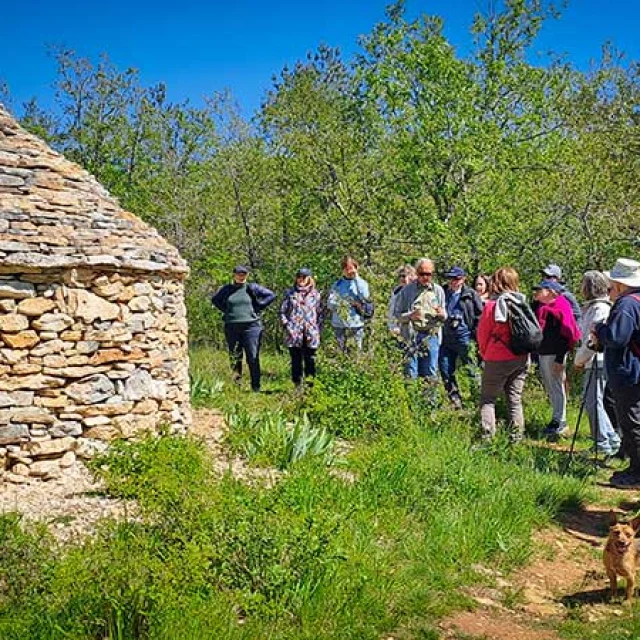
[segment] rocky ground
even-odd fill
[[[92,476],[79,458],[59,476],[46,480],[10,475],[11,481],[0,479],[0,512],[17,511],[27,519],[46,523],[56,538],[61,542],[75,541],[92,533],[100,519],[110,517],[136,517],[135,505],[103,495],[101,484]],[[212,454],[215,471],[220,474],[231,472],[234,476],[250,481],[258,480],[269,484],[279,476],[276,470],[250,468],[240,458],[230,458],[222,446],[224,431],[224,421],[220,412],[213,410],[203,410],[196,413],[194,435],[203,441]]]

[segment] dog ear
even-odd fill
[[[636,533],[640,530],[640,516],[636,516],[630,523],[631,527],[633,528]]]
[[[609,526],[612,527],[616,525],[618,521],[617,520],[617,516],[614,510],[612,508],[609,512]]]

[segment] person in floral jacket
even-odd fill
[[[286,291],[280,310],[280,317],[285,333],[285,344],[289,350],[291,358],[291,377],[294,384],[298,387],[302,386],[303,378],[314,378],[316,371],[316,353],[319,346],[322,320],[322,307],[321,296],[315,285],[311,270],[307,268],[300,268],[296,275],[295,285]]]

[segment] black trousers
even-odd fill
[[[305,346],[301,347],[289,347],[291,359],[291,377],[294,384],[298,385],[302,382],[303,376],[306,378],[316,376],[316,349]]]
[[[640,475],[640,385],[636,385],[629,387],[622,387],[611,390],[613,398],[615,402],[615,409],[618,425],[622,433],[623,441],[625,452],[630,458],[630,470],[635,474]]]
[[[254,322],[250,323],[235,323],[225,324],[224,329],[230,355],[232,369],[238,377],[242,375],[242,368],[243,350],[246,355],[247,364],[249,369],[252,389],[256,391],[260,389],[261,375],[259,356],[263,328],[260,322]]]

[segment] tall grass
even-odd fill
[[[471,568],[481,562],[509,569],[525,562],[531,553],[531,531],[582,500],[585,486],[579,477],[560,478],[558,454],[524,446],[513,448],[499,441],[488,451],[473,451],[473,416],[433,411],[417,389],[407,388],[392,370],[374,363],[324,362],[319,386],[300,400],[286,381],[286,362],[273,363],[270,393],[257,398],[232,385],[222,368],[222,359],[194,358],[196,375],[223,380],[221,403],[233,422],[227,446],[255,460],[287,469],[273,487],[214,476],[205,448],[188,438],[152,438],[136,443],[118,443],[94,465],[111,495],[137,501],[136,517],[124,522],[107,522],[85,543],[57,551],[38,530],[31,530],[12,515],[0,517],[0,637],[10,639],[208,639],[377,639],[390,632],[399,637],[437,638],[434,626],[438,617],[455,607],[469,604],[458,587],[485,579]],[[337,474],[328,469],[329,432],[350,436],[352,445]],[[345,393],[354,400],[358,384],[363,384],[370,402],[345,404]],[[204,403],[219,399],[205,391],[210,385],[202,382]],[[301,417],[309,409],[311,420]]]

